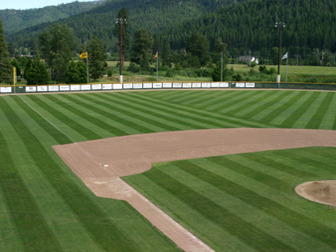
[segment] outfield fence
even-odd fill
[[[225,89],[235,88],[240,89],[256,89],[260,88],[271,89],[303,89],[326,90],[336,90],[336,84],[312,83],[287,83],[265,82],[177,82],[179,83],[172,82],[167,83],[135,83],[113,84],[112,83],[106,84],[71,84],[33,85],[22,86],[18,85],[14,86],[13,85],[0,87],[0,93],[3,94],[24,93],[69,92],[92,91],[125,90],[137,90],[144,89],[142,90],[161,89],[210,89],[214,88]]]

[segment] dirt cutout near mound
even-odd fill
[[[168,132],[134,135],[110,138],[64,145],[52,146],[55,150],[75,173],[97,196],[123,200],[129,203],[163,233],[185,251],[213,251],[213,250],[176,222],[132,187],[123,181],[120,177],[144,172],[152,168],[152,163],[231,154],[315,146],[325,146],[336,147],[336,132],[331,130],[280,129],[240,128],[220,129],[198,130]]]
[[[303,197],[311,201],[312,201],[323,204],[332,206],[336,206],[336,180],[324,180],[320,181],[316,181],[306,182],[297,186],[295,189],[296,193],[302,197]]]

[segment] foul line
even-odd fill
[[[16,96],[18,97],[28,106],[38,114],[51,125],[60,132],[67,137],[74,143],[77,143],[74,140],[61,130],[54,124],[46,118],[39,112],[24,100],[21,96]]]

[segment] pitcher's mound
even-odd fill
[[[327,205],[336,206],[336,180],[325,180],[321,181],[316,181],[308,182],[298,185],[295,189],[296,193],[301,196],[309,200],[323,204]]]

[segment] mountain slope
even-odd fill
[[[91,10],[73,16],[69,18],[57,21],[61,24],[66,24],[74,30],[74,33],[80,43],[82,43],[90,39],[92,35],[98,36],[103,42],[108,49],[116,48],[116,38],[113,29],[114,29],[115,19],[119,10],[124,7],[128,10],[130,28],[130,32],[134,33],[136,29],[147,29],[149,33],[153,34],[158,32],[166,27],[175,27],[179,24],[187,20],[198,18],[205,13],[210,13],[224,6],[237,2],[237,0],[156,0],[110,0]],[[16,45],[28,47],[31,37],[35,37],[51,24],[45,23],[28,28],[7,37],[7,41],[13,41]]]
[[[34,9],[22,10],[10,9],[0,10],[0,17],[2,21],[5,32],[5,35],[8,35],[28,27],[47,22],[52,22],[61,19],[67,18],[74,15],[88,10],[94,7],[96,7],[99,1],[89,2],[77,2],[79,1],[67,4],[63,4],[56,6],[50,6],[42,8]]]

